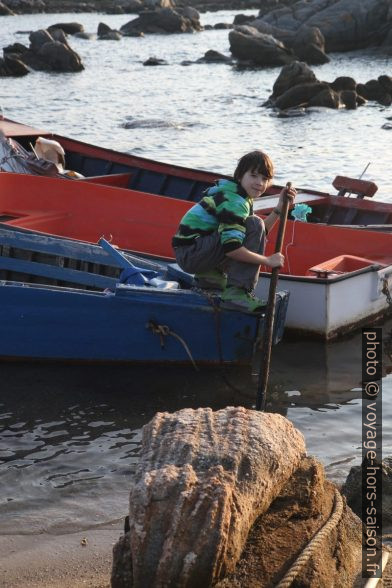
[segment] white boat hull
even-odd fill
[[[279,275],[278,289],[290,291],[290,300],[287,313],[286,324],[287,329],[296,331],[304,335],[330,340],[335,338],[342,334],[348,333],[363,325],[387,316],[392,310],[392,306],[388,303],[386,295],[382,291],[385,281],[392,290],[392,265],[381,269],[377,265],[371,267],[335,277],[325,278]],[[269,274],[262,273],[256,289],[256,294],[263,299],[267,299],[270,280]]]

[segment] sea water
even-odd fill
[[[371,102],[355,111],[318,109],[301,118],[282,119],[263,105],[281,68],[241,69],[225,64],[180,65],[184,61],[195,61],[211,48],[229,55],[228,30],[213,30],[195,34],[125,38],[115,42],[69,38],[70,45],[79,53],[85,65],[84,72],[69,74],[34,72],[23,78],[2,78],[0,100],[5,116],[44,129],[100,145],[180,165],[231,173],[240,154],[257,147],[266,150],[276,163],[278,182],[329,190],[335,174],[358,177],[370,161],[365,177],[379,184],[378,199],[392,199],[392,175],[390,161],[392,132],[381,128],[392,114],[392,110]],[[40,364],[1,364],[0,389],[0,533],[63,533],[104,526],[122,518],[128,509],[128,491],[140,448],[141,428],[158,411],[174,411],[185,407],[243,405],[250,408],[255,404],[257,382],[247,369],[229,370],[229,387],[218,370],[203,370],[196,374],[191,366],[178,368],[111,366],[67,366]],[[357,334],[333,344],[284,342],[273,350],[267,409],[286,415],[305,435],[308,451],[324,463],[328,477],[341,484],[352,466],[361,462],[361,336]],[[16,32],[34,30],[59,22],[79,21],[87,32],[95,32],[101,20],[116,29],[133,17],[129,15],[74,14],[44,15],[1,17],[0,41],[3,47],[16,41],[28,44],[28,35]],[[338,75],[350,75],[360,82],[390,72],[390,58],[375,51],[331,55],[331,63],[313,68],[319,79],[331,81]],[[391,416],[392,412],[391,323],[384,324],[383,385],[383,455],[392,454]],[[201,23],[232,22],[235,12],[201,14]],[[167,59],[168,66],[144,67],[143,62],[151,56]]]

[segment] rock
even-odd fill
[[[296,85],[318,82],[318,81],[313,71],[308,67],[306,63],[295,61],[293,63],[284,66],[281,71],[273,86],[273,92],[271,98],[276,98],[284,93],[292,87]]]
[[[289,421],[277,414],[262,413],[238,407],[229,407],[214,413],[210,408],[181,410],[173,414],[159,413],[144,427],[140,461],[131,483],[130,498],[130,524],[129,539],[132,561],[133,588],[151,586],[208,586],[234,570],[247,538],[249,530],[257,517],[266,511],[297,468],[305,454],[304,438]],[[121,571],[114,569],[112,575],[121,581]]]
[[[191,32],[202,29],[200,24],[196,25],[195,14],[190,18],[180,13],[181,9],[174,10],[169,8],[163,8],[152,11],[146,11],[141,13],[139,17],[123,25],[120,30],[125,35],[135,32],[152,33],[170,33]],[[184,14],[190,13],[185,8]]]
[[[312,98],[316,97],[319,93],[328,88],[327,84],[320,82],[316,82],[312,83],[298,84],[289,89],[277,98],[274,105],[281,110],[283,110],[308,104]]]
[[[357,84],[357,93],[359,94],[368,100],[374,100],[385,106],[390,106],[392,102],[392,97],[390,93],[386,91],[385,87],[381,84],[379,80],[372,79],[374,80],[370,80],[364,84]]]
[[[388,456],[383,459],[381,464],[375,460],[372,466],[381,467],[382,489],[382,515],[384,525],[392,524],[392,457]],[[362,514],[362,503],[361,492],[358,491],[362,484],[362,466],[352,466],[346,480],[341,490],[342,494],[346,497],[347,503],[354,512],[361,518]]]
[[[155,57],[151,57],[142,64],[145,66],[153,66],[164,65],[168,65],[168,63],[166,60],[157,58]]]
[[[257,519],[250,532],[243,551],[234,572],[216,584],[216,588],[270,588],[278,585],[296,559],[328,521],[332,528],[312,554],[299,573],[284,585],[300,588],[341,588],[355,585],[356,576],[360,567],[361,525],[359,520],[347,506],[336,491],[333,484],[326,479],[323,467],[314,458],[305,458],[284,487],[267,512]]]
[[[3,59],[0,58],[0,77],[19,77],[27,75],[30,71],[28,67],[15,55],[6,53]]]
[[[378,78],[378,80],[381,85],[385,90],[387,93],[392,94],[392,77],[387,75],[380,75]]]
[[[143,9],[144,11],[143,3],[139,0],[127,0],[126,2],[122,3],[121,7],[124,13],[140,13]]]
[[[234,57],[241,60],[250,61],[257,65],[268,66],[284,65],[293,62],[295,58],[292,52],[288,49],[279,41],[270,35],[264,34],[251,27],[242,26],[235,29],[229,33],[230,50]]]
[[[51,34],[53,40],[61,43],[68,47],[69,47],[66,34],[62,29],[52,29]]]
[[[381,128],[385,130],[392,130],[392,123],[385,123]]]
[[[213,27],[214,29],[219,30],[232,29],[233,27],[233,25],[229,23],[225,23],[221,22],[223,23],[216,23]]]
[[[111,29],[109,26],[104,23],[100,22],[98,26],[97,32],[97,36],[99,40],[119,40],[122,38],[122,34],[119,31]]]
[[[356,82],[352,77],[346,76],[341,76],[336,78],[333,82],[329,84],[330,87],[337,92],[348,90],[346,91],[355,91],[356,89]]]
[[[233,24],[234,25],[251,24],[257,17],[253,15],[238,14],[234,17]]]
[[[318,28],[324,36],[326,52],[337,51],[346,51],[358,49],[380,44],[386,36],[388,28],[387,23],[391,23],[392,19],[389,0],[328,0],[312,0],[294,3],[283,8],[279,6],[263,15],[263,20],[267,23],[277,27],[295,32],[303,25]]]
[[[76,22],[72,22],[70,23],[59,23],[49,26],[47,30],[50,32],[54,29],[59,29],[63,30],[66,34],[74,35],[78,33],[84,32],[84,28],[82,24]]]
[[[113,561],[111,577],[111,588],[128,588],[133,586],[132,556],[129,530],[120,538],[113,548]]]
[[[77,33],[74,35],[75,37],[87,40],[91,40],[91,39],[95,38],[95,35],[90,33],[84,32],[80,32],[82,33]]]
[[[357,108],[357,94],[355,90],[342,90],[340,93],[340,97],[341,101],[345,106],[347,109],[352,110]]]
[[[30,43],[30,49],[34,54],[40,49],[42,45],[49,42],[53,42],[53,38],[50,33],[46,30],[41,29],[30,33],[29,37]]]
[[[20,55],[30,50],[27,47],[20,43],[14,43],[14,44],[7,46],[3,48],[3,52],[4,54],[8,53],[13,54],[18,54]]]
[[[208,50],[204,55],[204,56],[196,61],[199,63],[232,63],[232,61],[231,57],[225,55],[217,51],[213,50]]]
[[[339,94],[330,88],[327,87],[313,97],[309,99],[308,104],[309,107],[315,107],[313,106],[331,108],[337,109],[340,105],[340,101]]]
[[[7,5],[2,2],[0,2],[0,16],[14,16],[15,14]]]
[[[84,67],[78,55],[72,49],[57,41],[49,42],[42,45],[36,55],[48,66],[51,71],[64,72],[75,72],[83,70]]]

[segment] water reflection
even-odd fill
[[[206,369],[196,372],[190,367],[171,367],[87,366],[47,364],[10,364],[2,364],[2,380],[0,410],[0,481],[2,491],[0,501],[0,533],[67,532],[104,525],[123,516],[127,508],[128,490],[140,446],[141,428],[158,411],[173,411],[186,407],[210,406],[217,409],[230,405],[243,405],[250,408],[255,404],[257,381],[248,368],[225,370],[226,382],[219,369]],[[304,433],[309,451],[323,461],[330,476],[337,481],[343,481],[350,466],[360,461],[361,381],[361,334],[331,345],[312,342],[284,342],[273,351],[267,409],[286,415]],[[391,370],[389,329],[385,328],[384,375]],[[391,413],[391,404],[385,393],[384,414],[386,424]],[[391,448],[391,435],[384,425],[384,446]],[[390,378],[384,379],[384,392],[392,389]]]

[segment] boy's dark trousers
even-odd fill
[[[215,231],[209,235],[199,237],[193,244],[181,246],[175,248],[176,261],[183,270],[189,273],[201,273],[215,269],[218,269],[227,274],[227,284],[230,286],[236,286],[250,291],[254,290],[258,280],[259,268],[258,264],[251,264],[237,261],[225,255],[223,249],[218,231]],[[251,251],[260,254],[264,254],[265,242],[265,230],[263,220],[256,216],[250,216],[245,220],[246,235],[242,245]]]

